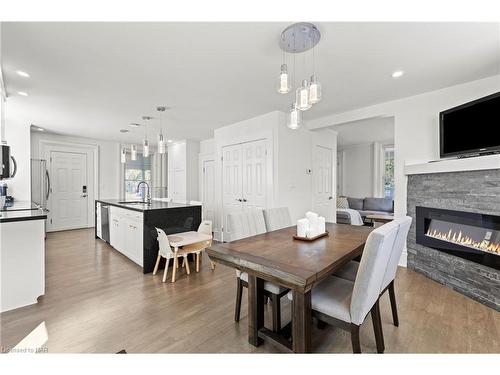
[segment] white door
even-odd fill
[[[203,193],[202,199],[203,205],[203,220],[211,220],[215,229],[215,212],[216,208],[215,195],[215,164],[214,160],[205,160],[203,163],[203,179],[202,183]]]
[[[325,217],[327,221],[333,221],[335,210],[332,189],[332,174],[333,170],[332,161],[332,149],[316,145],[314,151],[313,180],[313,188],[314,210],[320,215]]]
[[[54,231],[87,227],[88,223],[88,194],[86,189],[88,189],[87,174],[87,155],[82,153],[51,151],[50,156],[50,173],[52,185],[52,192],[50,196],[50,205],[48,230]]]
[[[242,193],[242,168],[241,145],[233,145],[231,146],[227,146],[222,149],[223,158],[222,162],[223,176],[223,218],[224,240],[230,240],[230,231],[228,224],[227,217],[229,213],[242,209],[243,200]]]
[[[242,196],[245,209],[266,208],[267,204],[266,200],[267,196],[266,175],[266,162],[267,152],[266,148],[267,142],[266,140],[262,140],[258,141],[250,142],[241,145],[242,149],[242,157],[243,161],[242,176],[243,180],[242,182],[243,194]]]

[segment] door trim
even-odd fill
[[[87,156],[92,155],[93,159],[93,164],[87,158],[87,172],[89,177],[92,177],[93,182],[89,182],[89,186],[92,186],[92,191],[88,193],[87,212],[87,228],[95,227],[94,201],[99,198],[99,149],[98,145],[92,144],[65,142],[41,139],[39,142],[39,154],[48,162],[47,169],[50,170],[50,152],[55,151],[73,153],[86,153]],[[47,232],[76,228],[61,228],[53,229],[50,223],[47,221]],[[49,196],[48,206],[51,204]],[[50,217],[51,213],[48,213],[48,218]]]

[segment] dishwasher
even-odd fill
[[[100,212],[101,222],[101,239],[107,242],[110,243],[109,219],[109,206],[101,204]]]

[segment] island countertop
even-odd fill
[[[119,207],[140,212],[159,210],[174,208],[194,207],[198,205],[171,202],[167,202],[152,200],[150,204],[144,203],[138,200],[111,199],[98,199],[95,201],[101,203]]]

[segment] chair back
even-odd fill
[[[274,208],[264,209],[263,211],[266,228],[268,232],[292,226],[292,223],[288,207],[280,207],[278,208]]]
[[[210,220],[206,220],[202,221],[198,229],[198,232],[210,235],[212,235],[213,230],[212,229],[212,221]]]
[[[356,324],[360,325],[379,297],[382,283],[398,230],[399,226],[396,222],[392,221],[379,227],[371,232],[367,239],[359,266],[352,293],[350,310],[351,314],[351,321]]]
[[[232,212],[228,214],[228,222],[230,238],[230,241],[234,241],[240,239],[264,233],[266,232],[266,228],[263,213],[261,209],[254,209],[256,210],[246,211]]]
[[[407,240],[407,236],[412,222],[412,218],[408,216],[397,218],[394,220],[399,226],[398,231],[385,273],[381,287],[381,292],[396,278],[397,267],[403,251]]]
[[[156,230],[158,235],[157,238],[159,247],[159,251],[162,256],[166,258],[172,258],[173,256],[173,252],[171,248],[169,240],[166,234],[162,229],[155,227]]]

